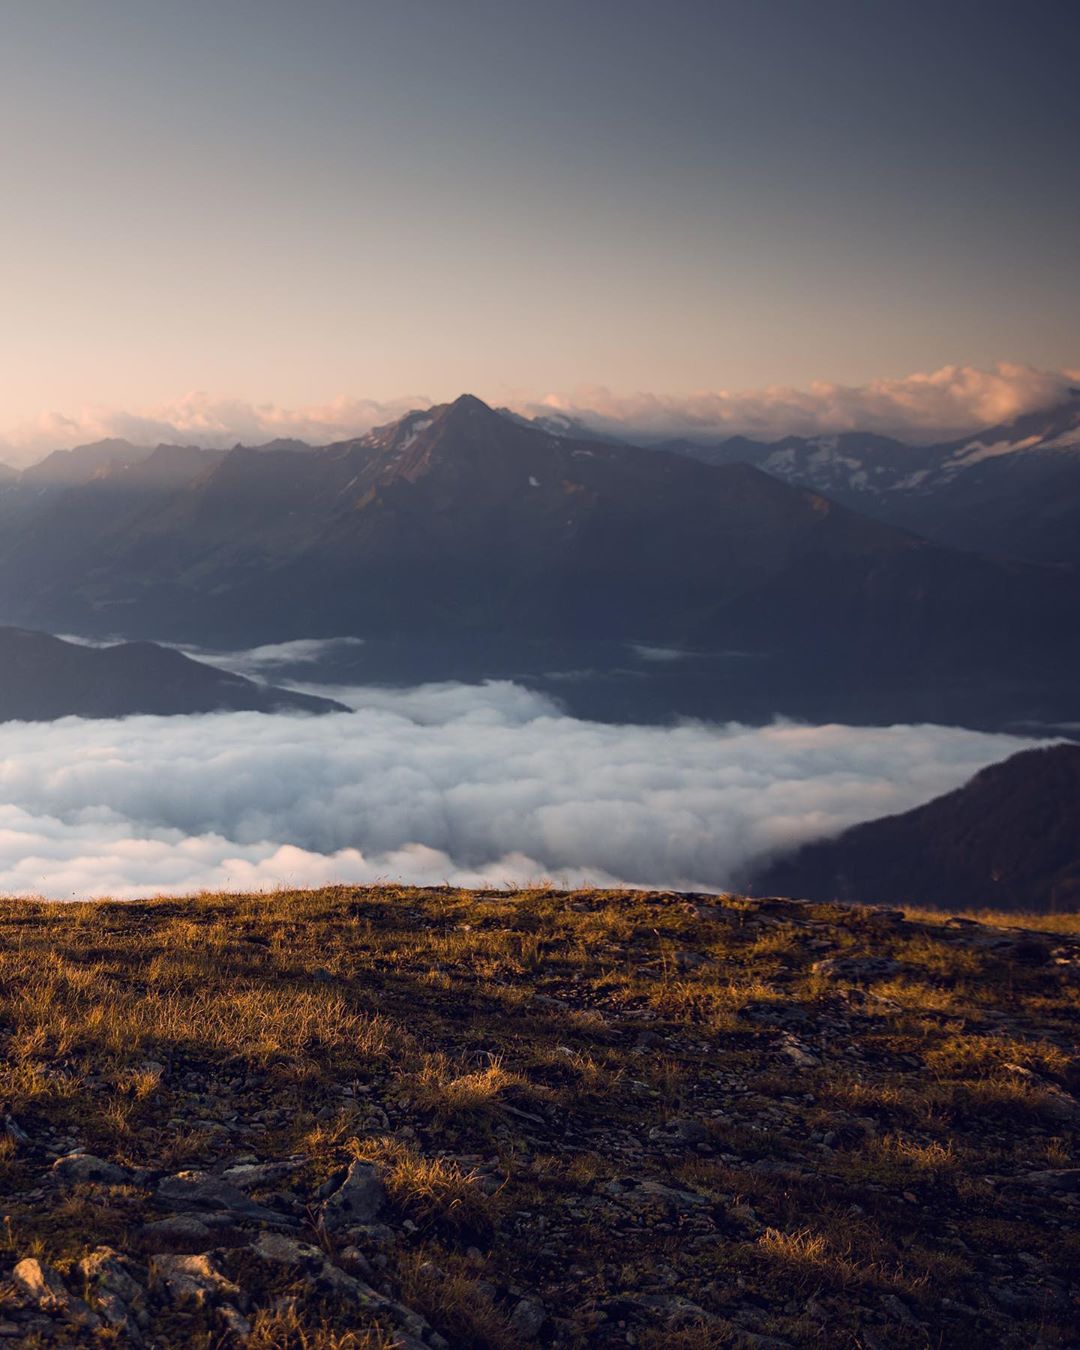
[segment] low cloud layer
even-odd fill
[[[140,445],[167,443],[197,444],[206,448],[228,448],[237,443],[258,444],[280,438],[300,439],[318,445],[362,435],[376,426],[392,422],[414,409],[429,407],[431,400],[418,394],[385,401],[342,397],[325,404],[289,409],[271,403],[253,404],[241,400],[216,398],[196,391],[168,403],[142,409],[123,409],[94,406],[68,412],[49,412],[10,430],[0,441],[0,457],[14,465],[29,464],[52,450],[115,437]]]
[[[687,437],[704,441],[743,433],[764,439],[863,429],[917,441],[932,441],[997,424],[1061,401],[1080,379],[1080,370],[1048,371],[1021,364],[1000,363],[989,369],[954,364],[932,372],[856,385],[817,383],[804,390],[777,386],[748,391],[712,390],[682,397],[650,393],[618,394],[604,388],[585,387],[571,393],[491,398],[529,416],[563,413],[607,434],[647,440]],[[139,444],[180,442],[218,448],[285,437],[321,444],[357,436],[432,402],[417,394],[386,401],[342,397],[325,404],[288,408],[192,393],[172,402],[140,411],[94,407],[66,413],[52,412],[14,429],[0,441],[0,458],[12,464],[30,463],[52,449],[118,436]]]
[[[656,440],[677,437],[706,440],[742,434],[770,441],[790,434],[809,435],[862,430],[918,442],[944,439],[1008,421],[1023,414],[1060,403],[1080,380],[1079,371],[1047,371],[1020,364],[1000,363],[988,370],[956,365],[898,379],[882,379],[855,386],[819,382],[806,389],[776,387],[744,392],[712,391],[684,397],[649,394],[619,395],[603,388],[587,388],[522,406],[531,415],[562,413],[583,421],[596,430]]]
[[[438,685],[403,691],[353,689],[354,712],[319,718],[244,714],[0,725],[0,892],[65,898],[107,894],[124,896],[396,879],[418,883],[499,884],[540,880],[723,889],[752,857],[929,799],[1030,742],[1010,737],[934,727],[624,727],[588,723],[563,716],[544,698],[507,682],[482,686]]]

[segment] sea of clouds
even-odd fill
[[[483,886],[540,881],[724,890],[750,860],[859,821],[908,808],[960,784],[978,769],[1032,743],[1021,738],[932,726],[681,725],[664,727],[603,725],[570,718],[544,696],[508,682],[344,691],[354,711],[322,717],[244,713],[0,725],[0,892],[66,898],[94,895],[132,896],[386,880]],[[261,650],[247,664],[265,668],[298,652]]]

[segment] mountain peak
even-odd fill
[[[439,410],[444,420],[456,425],[469,421],[477,421],[481,419],[496,419],[500,416],[488,405],[476,396],[465,393]]]

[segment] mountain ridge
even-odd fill
[[[986,553],[1009,554],[1032,561],[1080,563],[1080,391],[1073,391],[1065,402],[962,437],[923,446],[860,431],[804,437],[788,436],[769,443],[740,436],[707,443],[684,439],[664,442],[662,447],[713,463],[750,462],[788,482],[816,489],[852,508],[941,542]]]
[[[815,841],[758,869],[747,881],[754,891],[796,894],[818,902],[837,901],[888,904],[918,903],[936,907],[993,908],[1007,904],[1020,910],[1050,912],[1080,908],[1080,743],[1026,750],[981,771],[961,787],[911,811],[854,826],[832,840]]]
[[[771,712],[790,712],[806,690],[833,690],[832,720],[866,691],[890,690],[871,715],[903,718],[913,706],[939,720],[953,720],[967,698],[998,700],[1014,719],[1076,714],[1071,662],[1080,652],[1074,624],[1080,590],[1072,573],[990,560],[942,547],[744,463],[713,466],[668,451],[557,435],[499,413],[468,394],[454,402],[414,412],[362,436],[321,447],[173,451],[178,472],[156,474],[161,447],[139,463],[15,510],[0,492],[0,616],[9,622],[90,634],[119,631],[208,646],[348,635],[428,648],[423,678],[446,678],[447,655],[500,640],[503,675],[544,660],[544,646],[642,642],[708,652],[753,651],[760,661],[755,675],[725,675],[774,689]],[[726,694],[694,705],[723,717]],[[945,691],[931,699],[907,700],[911,690]]]
[[[342,710],[342,706],[330,700],[262,684],[196,660],[176,650],[145,641],[89,646],[32,630],[0,627],[0,660],[5,674],[0,684],[0,721],[49,721],[68,716],[111,718],[141,714],[170,715],[220,711],[300,712],[319,713]]]

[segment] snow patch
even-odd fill
[[[1039,444],[1041,437],[1034,435],[1019,441],[1002,440],[989,445],[979,441],[973,442],[954,453],[949,462],[945,467],[945,471],[953,471],[958,468],[967,467],[985,460],[1010,454]]]

